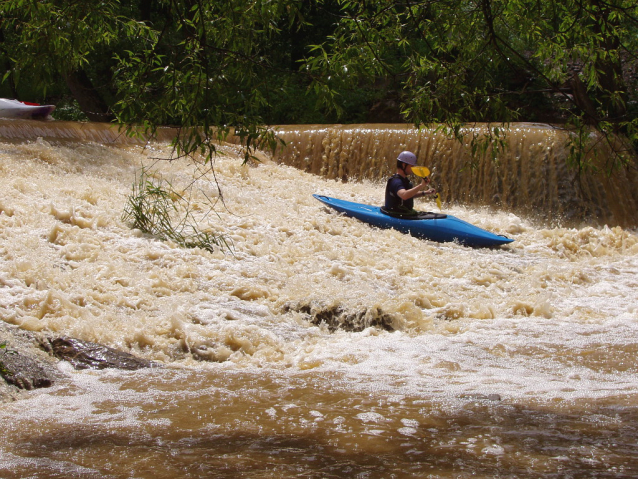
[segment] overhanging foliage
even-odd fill
[[[198,152],[209,158],[214,152],[216,141],[237,133],[248,147],[274,148],[278,143],[266,124],[307,121],[366,120],[375,102],[399,99],[404,120],[421,125],[441,124],[453,135],[458,135],[464,122],[544,121],[567,126],[575,131],[571,141],[573,165],[582,170],[593,166],[593,154],[603,142],[611,153],[608,170],[635,164],[638,134],[638,5],[630,0],[367,0],[238,0],[234,1],[188,0],[69,2],[58,0],[0,0],[2,46],[0,58],[5,67],[4,84],[25,85],[42,92],[70,90],[90,119],[113,119],[129,127],[142,125],[150,134],[160,125],[177,125],[183,129],[177,144],[178,155]]]
[[[405,117],[416,124],[444,124],[451,134],[459,134],[460,126],[467,122],[502,122],[539,120],[563,123],[574,130],[571,148],[573,164],[580,169],[592,167],[593,154],[603,141],[611,153],[610,169],[635,164],[638,141],[638,75],[638,4],[630,0],[552,0],[540,2],[533,0],[425,0],[396,2],[340,0],[342,14],[333,35],[313,47],[306,67],[316,75],[313,86],[322,96],[326,105],[339,109],[339,91],[343,86],[389,79],[401,90]]]

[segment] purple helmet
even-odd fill
[[[415,154],[409,151],[402,151],[398,156],[397,160],[412,166],[415,166],[417,163],[417,158]]]

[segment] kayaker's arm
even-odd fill
[[[421,192],[417,197],[420,197],[429,196],[437,194],[437,193],[436,189],[432,188],[429,189]]]
[[[411,198],[422,196],[426,194],[432,194],[428,192],[421,193],[427,186],[429,182],[429,178],[423,178],[419,184],[412,188],[408,190],[404,189],[400,189],[396,194],[403,200],[407,200]]]

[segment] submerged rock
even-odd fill
[[[394,331],[394,318],[380,309],[375,307],[356,311],[350,310],[338,305],[327,305],[316,302],[307,304],[301,303],[300,304],[290,303],[286,304],[283,309],[284,312],[296,311],[303,314],[306,320],[315,325],[325,325],[332,332],[339,330],[354,332],[359,332],[369,327],[374,327],[390,331]]]
[[[62,337],[58,338],[51,338],[47,341],[50,346],[50,352],[57,358],[71,363],[75,369],[102,369],[111,368],[127,370],[134,370],[153,367],[161,367],[157,363],[137,357],[131,354],[120,351],[95,343],[67,337]]]

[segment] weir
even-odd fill
[[[395,172],[397,155],[404,150],[414,151],[420,164],[434,170],[433,183],[441,193],[444,202],[496,207],[533,216],[543,223],[573,225],[588,223],[630,227],[638,225],[638,175],[635,167],[616,170],[609,176],[602,166],[605,159],[599,159],[601,167],[598,172],[583,172],[578,176],[576,169],[568,167],[568,132],[545,124],[518,123],[510,125],[504,136],[501,129],[501,147],[493,157],[491,147],[476,155],[472,155],[470,141],[461,142],[433,130],[419,130],[409,125],[391,124],[382,125],[282,126],[276,131],[288,145],[276,155],[278,161],[328,178],[346,181],[365,179],[382,180]],[[486,124],[461,130],[465,138],[485,138],[488,132]]]
[[[410,150],[417,154],[420,164],[434,170],[433,185],[440,191],[444,204],[465,204],[503,209],[533,217],[543,224],[573,226],[589,224],[630,227],[638,227],[638,176],[635,165],[615,170],[610,176],[603,166],[596,172],[579,172],[568,166],[568,135],[564,130],[544,124],[517,123],[511,125],[502,138],[499,149],[494,155],[491,147],[473,156],[470,141],[460,142],[432,129],[422,130],[403,124],[325,125],[275,126],[278,135],[287,145],[275,153],[274,161],[331,179],[346,181],[372,180],[382,181],[394,172],[398,152]],[[130,137],[111,124],[52,121],[0,120],[0,139],[4,141],[20,141],[42,139],[49,141],[84,141],[118,145],[143,145],[147,140],[142,137]],[[486,124],[463,129],[464,138],[483,138],[489,132]],[[158,130],[156,141],[170,141],[178,131],[173,127]]]
[[[35,140],[41,138],[49,142],[91,142],[109,145],[144,145],[148,140],[140,129],[139,134],[134,136],[127,136],[124,130],[113,124],[86,122],[24,120],[5,119],[0,119],[0,141],[17,142]],[[154,140],[161,141],[171,141],[178,130],[174,128],[160,128]]]

